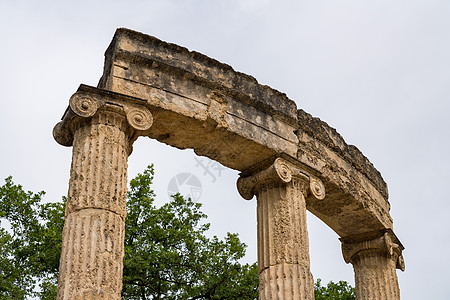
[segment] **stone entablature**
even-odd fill
[[[253,77],[235,71],[230,67],[206,56],[144,34],[127,29],[118,29],[105,55],[104,73],[99,83],[100,88],[146,100],[148,104],[160,108],[165,121],[152,129],[148,136],[178,148],[192,148],[196,153],[213,159],[228,167],[241,171],[244,177],[271,164],[277,156],[301,162],[311,174],[321,178],[328,192],[324,200],[307,199],[307,208],[327,224],[342,237],[349,236],[375,230],[392,229],[392,220],[389,214],[387,186],[380,174],[356,147],[348,145],[336,131],[325,123],[297,109],[296,104],[285,95],[267,86],[259,84]]]
[[[80,270],[81,282],[76,282],[75,268],[79,268],[78,263],[86,265],[81,254],[78,261],[72,260],[74,251],[85,246],[70,239],[76,235],[97,239],[98,234],[88,228],[92,222],[114,227],[114,257],[101,256],[114,266],[115,277],[122,265],[115,260],[123,253],[117,242],[123,239],[123,222],[125,218],[126,162],[134,141],[140,136],[146,136],[181,149],[189,148],[226,166],[241,171],[238,188],[243,198],[250,200],[255,194],[258,202],[258,260],[260,267],[260,299],[292,299],[301,294],[304,299],[312,298],[312,276],[309,270],[309,250],[306,223],[306,208],[321,219],[342,238],[344,259],[354,265],[359,295],[357,299],[366,299],[360,295],[377,295],[377,288],[365,289],[366,284],[381,274],[389,276],[396,285],[389,299],[399,297],[395,266],[404,266],[401,254],[403,247],[394,234],[386,183],[368,159],[355,147],[347,144],[338,133],[324,122],[307,114],[283,94],[267,86],[261,85],[252,77],[235,71],[229,66],[198,53],[128,29],[118,29],[105,55],[104,73],[97,88],[82,85],[72,97],[61,121],[54,127],[54,138],[63,146],[73,146],[73,158],[66,217],[64,248],[59,291],[61,299],[72,299],[70,295],[80,295],[72,287],[81,287],[90,275]],[[115,281],[114,286],[90,283],[91,287],[81,291],[90,297],[118,295],[119,283]],[[392,241],[391,252],[374,245],[380,244],[380,239]],[[382,269],[367,273],[367,266],[382,264]],[[112,243],[103,241],[99,251]],[[282,230],[277,229],[280,224],[290,225]],[[285,290],[277,290],[281,284]],[[84,224],[81,230],[77,224]]]
[[[299,161],[320,173],[328,192],[325,201],[307,201],[308,210],[314,214],[327,224],[342,237],[352,236],[373,231],[382,231],[388,228],[392,228],[392,219],[389,213],[390,207],[387,186],[380,174],[366,157],[354,145],[347,145],[339,133],[321,120],[312,116],[300,109],[298,112],[299,126],[297,133],[299,140],[299,145],[297,157]]]
[[[298,139],[294,132],[297,126],[296,104],[283,94],[270,88],[259,85],[254,78],[234,71],[231,67],[200,54],[175,45],[166,43],[147,35],[124,29],[118,29],[106,53],[104,74],[97,87],[147,100],[149,104],[167,110],[169,120],[174,119],[175,124],[184,123],[189,124],[189,131],[181,132],[178,124],[176,130],[170,128],[170,124],[164,124],[169,128],[154,133],[150,136],[177,148],[193,148],[197,154],[207,156],[220,162],[224,165],[237,170],[245,170],[265,159],[284,153],[294,157],[297,151]],[[207,130],[208,135],[200,134]]]

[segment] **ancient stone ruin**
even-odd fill
[[[201,54],[128,29],[118,29],[105,54],[104,72],[97,87],[82,85],[72,97],[61,121],[54,127],[54,137],[61,145],[73,147],[73,153],[65,218],[58,290],[58,299],[121,299],[124,234],[126,212],[127,162],[134,141],[142,135],[181,149],[189,148],[226,166],[241,171],[236,187],[243,198],[249,200],[256,196],[257,204],[258,260],[260,283],[259,287],[260,299],[314,299],[313,278],[310,272],[309,247],[306,217],[306,208],[333,229],[340,236],[344,261],[354,265],[357,299],[400,299],[396,268],[404,269],[402,254],[403,247],[394,233],[386,184],[378,171],[356,147],[346,144],[341,136],[324,122],[300,109],[286,95],[259,83],[253,77],[237,72],[231,67]]]

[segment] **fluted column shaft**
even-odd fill
[[[400,300],[400,293],[396,271],[396,267],[404,271],[404,263],[401,254],[403,247],[395,242],[391,236],[391,233],[387,232],[380,237],[374,239],[357,242],[343,242],[342,248],[345,261],[353,264],[355,275],[355,289],[356,299],[361,300]]]
[[[117,111],[111,110],[99,110],[93,117],[87,120],[79,120],[73,123],[74,128],[73,153],[63,236],[57,299],[121,299],[126,207],[127,173],[127,159],[130,152],[130,130],[125,116]]]
[[[309,246],[306,217],[306,208],[305,197],[310,192],[319,199],[323,199],[325,191],[321,181],[309,175],[291,163],[278,157],[269,168],[247,177],[241,177],[237,183],[239,191],[242,197],[248,200],[257,195],[258,249],[259,287],[259,299],[314,299],[314,284],[312,275],[310,271]]]
[[[395,262],[385,254],[378,251],[364,251],[355,255],[352,261],[354,267],[355,277],[355,289],[356,299],[385,300],[389,300],[400,299],[400,293],[395,266]]]
[[[260,280],[259,291],[261,299],[314,299],[314,284],[312,275],[310,271],[309,244],[306,220],[306,208],[305,199],[303,194],[304,186],[302,179],[294,178],[289,183],[280,185],[271,183],[262,184],[256,192],[257,196],[258,246],[258,261]]]
[[[58,143],[65,146],[73,146],[73,151],[62,241],[57,294],[57,299],[61,300],[84,299],[88,300],[99,299],[121,299],[126,209],[127,175],[127,160],[132,148],[132,143],[141,135],[147,135],[153,122],[153,118],[144,101],[83,85],[81,85],[69,101],[69,106],[65,112],[62,119],[53,129],[53,136]]]

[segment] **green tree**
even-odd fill
[[[179,195],[174,195],[170,202],[157,208],[154,203],[154,193],[151,188],[154,167],[150,166],[130,182],[130,187],[127,197],[127,209],[123,287],[122,297],[126,299],[257,299],[258,278],[256,264],[240,264],[239,261],[245,254],[246,245],[241,242],[236,234],[228,234],[223,241],[216,237],[208,238],[205,234],[209,227],[209,223],[202,223],[207,216],[200,211],[201,205]],[[15,185],[10,176],[0,188],[0,217],[3,221],[0,231],[0,299],[25,299],[33,296],[42,299],[55,299],[63,222],[65,198],[61,203],[41,203],[43,192],[36,194],[24,191],[20,185]],[[10,223],[10,231],[2,227]]]
[[[195,203],[190,199],[186,199],[178,194],[173,196],[171,201],[158,208],[154,205],[154,193],[150,188],[153,178],[153,168],[149,167],[130,182],[130,187],[127,197],[127,212],[125,239],[124,284],[122,295],[127,299],[257,299],[258,278],[256,263],[252,265],[243,265],[238,262],[245,254],[246,245],[241,242],[236,234],[228,234],[223,241],[215,237],[209,238],[204,235],[211,225],[201,223],[207,216],[200,210],[201,204]]]
[[[21,185],[15,185],[9,176],[0,188],[0,220],[1,224],[0,231],[0,299],[24,299],[28,297],[41,296],[41,299],[55,299],[56,291],[56,285],[61,247],[61,240],[64,212],[64,202],[41,204],[44,192],[35,193],[24,191]],[[41,291],[37,292],[35,286],[38,281],[41,287]],[[4,229],[9,226],[9,230]]]
[[[316,282],[314,286],[315,294],[315,300],[355,300],[355,292],[354,288],[345,281],[339,281],[337,284],[332,281],[329,282],[326,287],[321,285],[321,279],[319,278]]]
[[[151,187],[154,173],[151,165],[130,182],[130,187],[127,196],[127,216],[126,223],[123,289],[122,295],[125,299],[256,299],[258,295],[258,277],[256,264],[240,264],[239,260],[244,256],[246,247],[235,234],[229,234],[221,241],[217,237],[209,238],[205,235],[210,225],[203,222],[207,216],[201,212],[201,205],[179,195],[173,196],[172,200],[158,208],[154,204],[155,195]],[[22,186],[14,184],[10,176],[0,188],[0,270],[0,299],[24,299],[37,296],[41,299],[55,299],[64,215],[65,199],[57,203],[41,203],[44,192],[34,193],[25,191]],[[347,282],[330,283],[324,288],[319,278],[315,284],[315,296],[317,300],[330,299],[355,299],[354,290]]]

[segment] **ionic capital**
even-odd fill
[[[321,180],[313,176],[297,166],[282,158],[277,158],[271,166],[266,169],[248,177],[240,177],[237,182],[237,187],[240,194],[245,200],[251,200],[256,193],[256,189],[262,184],[268,183],[281,184],[286,184],[291,182],[292,178],[297,178],[305,182],[305,187],[302,192],[306,195],[310,193],[320,200],[324,199],[325,195],[325,187]]]
[[[357,242],[344,242],[343,240],[341,245],[344,261],[349,264],[352,260],[358,253],[365,252],[375,251],[383,254],[395,261],[397,269],[405,270],[405,266],[402,254],[403,246],[396,240],[395,236],[391,231],[387,231],[380,237],[374,239],[361,241]]]
[[[146,131],[149,130],[153,122],[153,118],[151,113],[145,105],[145,101],[129,97],[87,86],[81,85],[76,93],[70,98],[68,107],[61,121],[53,128],[53,136],[58,143],[65,146],[72,146],[74,134],[79,125],[91,120],[95,115],[107,112],[115,113],[123,116],[127,125],[134,133],[135,139],[139,135],[145,134]],[[109,122],[107,118],[102,118],[105,122]]]

